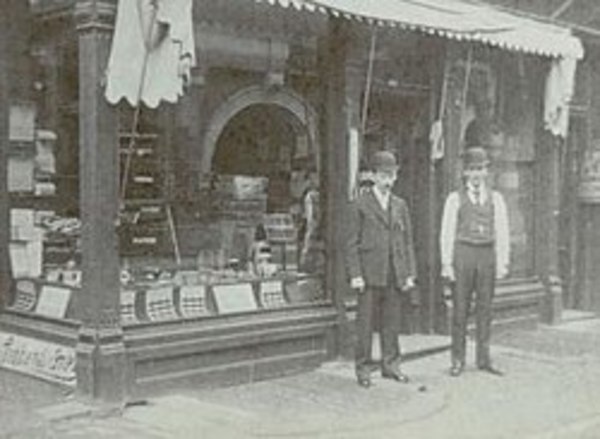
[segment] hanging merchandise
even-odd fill
[[[546,81],[545,99],[544,108],[544,118],[545,126],[553,135],[565,138],[568,132],[569,112],[569,104],[573,94],[577,61],[575,58],[561,58],[553,60]]]
[[[191,67],[195,66],[195,55],[192,13],[192,0],[119,0],[113,41],[107,71],[106,99],[114,105],[124,98],[133,106],[137,106],[142,102],[149,107],[156,108],[162,100],[173,103],[183,95],[183,86],[189,80]]]
[[[357,196],[360,184],[360,173],[359,171],[362,155],[364,151],[365,135],[367,127],[369,104],[373,79],[373,70],[377,39],[376,28],[373,28],[371,32],[370,48],[369,48],[367,72],[365,80],[365,86],[363,96],[360,122],[361,126],[360,138],[354,128],[349,131],[350,166],[349,173],[350,182],[349,195],[349,199],[352,200]]]
[[[466,135],[466,122],[468,102],[468,96],[472,70],[473,58],[473,46],[469,46],[466,60],[465,71],[462,94],[461,98],[460,121],[461,131],[464,127],[465,131],[465,137]],[[462,138],[461,140],[463,141],[466,139]]]
[[[191,67],[195,66],[195,54],[192,9],[192,0],[129,0],[119,2],[112,46],[107,69],[107,84],[105,92],[106,99],[114,104],[125,98],[135,109],[127,154],[122,175],[120,201],[122,216],[124,210],[131,164],[138,134],[138,125],[142,103],[151,108],[156,108],[162,100],[174,103],[183,93],[183,85],[189,81]],[[181,263],[179,247],[170,205],[166,204],[157,208],[163,208],[167,215],[166,221],[173,247],[176,263]],[[140,73],[132,75],[132,70]]]
[[[442,81],[440,98],[438,108],[438,117],[432,124],[429,137],[430,143],[430,159],[433,161],[439,160],[443,158],[445,153],[444,132],[444,128],[443,124],[445,113],[448,86],[450,71],[450,64],[446,58],[444,66],[444,71]]]

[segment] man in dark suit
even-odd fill
[[[408,208],[405,201],[391,193],[391,189],[397,177],[398,167],[394,155],[388,151],[380,151],[375,153],[371,161],[374,185],[360,194],[351,207],[351,211],[347,253],[347,266],[352,288],[358,290],[357,341],[355,352],[355,365],[358,384],[366,388],[371,386],[370,372],[372,364],[371,354],[374,317],[380,322],[380,335],[382,359],[381,369],[383,377],[406,383],[409,378],[400,371],[400,352],[398,341],[401,294],[407,294],[414,286],[416,274],[411,222]]]

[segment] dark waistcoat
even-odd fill
[[[456,240],[459,242],[479,245],[492,244],[494,241],[494,213],[492,196],[491,192],[483,204],[476,204],[471,201],[466,192],[460,192],[460,204],[458,212]]]

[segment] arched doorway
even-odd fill
[[[203,151],[201,169],[205,173],[210,173],[217,144],[226,127],[234,117],[245,109],[252,106],[274,106],[283,111],[278,112],[278,117],[286,118],[299,136],[304,136],[314,158],[317,170],[320,168],[320,159],[317,128],[317,114],[310,103],[290,89],[284,88],[270,88],[262,86],[251,86],[234,93],[223,102],[212,115],[201,146]]]
[[[253,247],[256,243],[258,230],[263,226],[269,242],[272,246],[274,263],[282,266],[284,270],[297,267],[304,272],[316,273],[324,271],[324,262],[321,256],[322,239],[319,203],[319,149],[315,142],[317,138],[315,124],[317,118],[310,105],[292,91],[284,88],[249,87],[233,95],[222,104],[214,114],[204,139],[202,165],[203,175],[209,176],[221,198],[212,216],[224,218],[236,217],[235,228],[248,238],[254,234]],[[228,191],[239,184],[264,188],[260,193],[254,192],[254,199],[240,199],[238,190],[234,189],[235,195]],[[279,235],[284,228],[290,232]]]
[[[300,198],[307,178],[311,178],[310,174],[316,172],[316,158],[305,127],[291,112],[279,106],[270,104],[254,104],[242,110],[233,116],[225,126],[216,143],[211,165],[211,172],[221,175],[242,175],[263,177],[267,178],[267,211],[286,213],[294,209]]]

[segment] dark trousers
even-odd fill
[[[380,287],[371,287],[367,286],[364,292],[359,295],[358,299],[357,322],[357,343],[355,349],[355,362],[356,372],[359,377],[368,375],[372,362],[371,354],[372,344],[372,336],[376,320],[379,327],[383,371],[394,371],[398,366],[400,359],[400,351],[398,340],[400,317],[400,293],[394,286]]]
[[[492,245],[471,245],[457,242],[455,252],[455,272],[456,282],[453,294],[452,343],[452,363],[456,365],[465,363],[466,349],[466,331],[470,305],[475,292],[476,334],[476,362],[478,367],[483,367],[490,364],[490,355],[489,348],[492,313],[492,299],[494,294],[495,278],[495,253]]]

